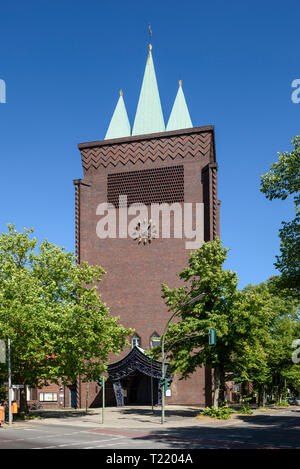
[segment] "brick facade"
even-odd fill
[[[213,126],[209,126],[162,133],[79,144],[84,174],[84,179],[74,180],[76,207],[76,251],[79,262],[86,261],[92,264],[100,264],[107,273],[103,278],[99,292],[113,315],[120,316],[120,322],[126,327],[134,328],[141,339],[140,347],[150,349],[150,338],[154,333],[161,334],[170,315],[161,297],[161,282],[172,288],[182,285],[176,275],[188,264],[189,250],[185,248],[185,239],[167,239],[157,238],[148,246],[138,245],[132,238],[100,239],[96,234],[96,227],[100,217],[95,212],[100,203],[117,201],[116,196],[123,190],[132,193],[129,202],[157,202],[158,191],[160,204],[165,194],[165,202],[180,202],[179,184],[183,184],[184,194],[184,202],[204,203],[204,238],[206,242],[219,234],[219,202],[217,198],[217,166],[215,157],[214,130]],[[171,386],[172,396],[165,399],[168,404],[210,404],[210,394],[211,376],[209,370],[200,369],[187,380],[181,381],[176,376]],[[79,396],[80,406],[84,406],[86,395],[86,385],[79,385]],[[129,347],[118,356],[110,356],[110,363],[116,362],[129,353]],[[89,391],[89,404],[97,402],[97,389]],[[159,191],[155,185],[155,174],[159,179],[160,185],[166,180],[165,187]],[[174,174],[171,178],[166,174]]]
[[[204,240],[208,241],[220,235],[220,223],[219,202],[217,196],[217,165],[215,155],[214,126],[207,126],[176,131],[78,144],[81,154],[84,178],[74,180],[75,192],[75,239],[77,260],[101,265],[107,271],[98,289],[103,301],[107,303],[112,315],[120,316],[120,323],[127,327],[134,328],[141,340],[140,347],[150,349],[150,340],[153,334],[161,335],[170,315],[161,295],[161,282],[172,288],[183,285],[176,275],[188,264],[189,252],[185,245],[186,240],[172,237],[168,239],[159,237],[150,244],[140,246],[132,238],[100,239],[95,232],[100,217],[96,212],[98,205],[104,202],[114,203],[118,211],[118,194],[129,195],[127,203],[142,202],[149,206],[151,202],[164,203],[204,203]],[[72,407],[100,407],[102,403],[101,391],[96,383],[83,383],[80,377],[71,387],[50,384],[39,390],[29,406],[39,405],[43,408]],[[211,405],[211,373],[209,369],[201,368],[186,380],[179,380],[178,376],[174,377],[171,388],[171,396],[166,398],[166,404]],[[112,384],[109,379],[106,386],[106,405],[116,405]],[[48,402],[39,400],[40,393],[57,393],[57,401]],[[127,355],[130,350],[128,346],[119,356],[109,356],[109,363],[115,363]],[[227,396],[231,398],[230,389]]]

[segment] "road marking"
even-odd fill
[[[45,447],[39,447],[29,448],[32,449],[45,449],[56,448],[56,446],[47,446]]]
[[[111,437],[110,439],[104,440],[97,440],[93,442],[77,442],[64,444],[60,444],[51,446],[40,447],[34,448],[31,449],[42,449],[59,448],[69,446],[77,446],[83,445],[89,443],[102,443],[108,441],[112,441]],[[101,444],[102,445],[87,447],[82,449],[90,449],[100,447],[103,445]],[[117,440],[125,438],[125,437],[120,436],[122,437],[113,438],[113,440]],[[115,444],[114,441],[113,443],[105,446],[110,446]],[[120,444],[121,443],[116,443],[116,444]]]
[[[124,441],[122,442],[116,442],[105,445],[104,448],[108,447],[109,446],[124,444],[126,444],[126,442]],[[102,448],[102,445],[98,445],[100,446],[95,446],[95,448]]]

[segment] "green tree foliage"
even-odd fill
[[[166,336],[167,344],[166,349],[174,343],[169,354],[170,367],[173,372],[181,374],[184,379],[197,368],[204,365],[214,369],[214,406],[218,407],[218,401],[226,380],[227,373],[235,373],[239,365],[239,355],[243,352],[250,350],[258,343],[259,338],[264,339],[266,327],[266,312],[262,308],[266,303],[261,296],[249,292],[246,299],[237,289],[238,279],[235,272],[222,269],[227,256],[228,249],[223,248],[220,239],[215,239],[214,241],[203,243],[200,249],[190,254],[189,265],[178,276],[185,281],[186,285],[180,288],[170,289],[165,285],[162,286],[163,296],[172,311],[188,300],[204,292],[204,298],[195,303],[183,308],[177,316],[179,321],[170,325]],[[217,345],[212,347],[208,344],[207,333],[212,326],[217,329]],[[186,338],[180,342],[174,342]],[[258,313],[253,315],[254,310]]]
[[[127,342],[127,337],[133,332],[118,324],[118,317],[111,317],[108,308],[101,300],[95,286],[101,280],[104,270],[99,266],[89,266],[86,262],[78,266],[74,255],[45,240],[38,246],[36,238],[31,237],[32,230],[25,229],[19,234],[12,225],[8,225],[8,231],[0,236],[0,338],[6,340],[9,335],[11,342],[12,381],[17,384],[25,384],[31,387],[38,387],[50,381],[65,384],[74,383],[79,374],[85,381],[95,380],[104,370],[110,352],[118,353]]]
[[[262,334],[258,335],[256,344],[250,348],[246,352],[239,355],[239,362],[235,371],[242,381],[252,381],[254,388],[258,393],[260,403],[262,403],[263,393],[264,386],[270,394],[276,394],[280,400],[287,386],[296,390],[298,385],[300,367],[292,361],[292,357],[293,349],[292,345],[294,340],[300,337],[299,306],[298,300],[293,295],[289,295],[289,290],[281,290],[282,283],[280,277],[275,276],[270,278],[269,280],[258,285],[249,285],[241,291],[245,299],[249,296],[260,296],[263,302],[262,311],[266,319],[265,327]],[[257,315],[256,307],[252,314]]]
[[[296,365],[292,361],[292,341],[296,338],[299,331],[299,322],[297,310],[297,302],[293,296],[284,296],[278,285],[278,277],[257,286],[250,285],[241,291],[236,288],[238,280],[236,273],[223,268],[228,250],[223,247],[219,239],[202,244],[200,249],[191,253],[188,266],[178,275],[186,283],[183,287],[172,289],[162,284],[163,297],[171,311],[175,311],[191,299],[203,293],[205,297],[192,304],[183,306],[167,330],[165,351],[169,349],[168,358],[170,370],[181,375],[182,379],[186,378],[198,367],[205,366],[214,369],[214,406],[218,408],[218,401],[222,399],[225,381],[234,380],[241,383],[252,382],[261,395],[265,384],[270,384],[277,379],[282,383],[293,372],[293,383],[297,382]],[[207,334],[211,326],[217,329],[217,346],[209,346]],[[161,352],[159,347],[153,353],[156,357]]]
[[[293,195],[296,213],[295,218],[289,222],[284,221],[279,232],[281,243],[280,248],[281,254],[276,257],[275,267],[281,272],[282,287],[295,289],[299,296],[300,286],[300,215],[299,211],[300,195],[300,134],[292,139],[294,149],[289,153],[287,152],[279,153],[278,161],[272,164],[269,172],[261,176],[261,190],[269,200],[278,199],[284,200],[289,196]]]

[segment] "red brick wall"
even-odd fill
[[[219,207],[217,197],[216,165],[215,161],[213,128],[197,128],[189,131],[171,132],[156,135],[78,145],[83,156],[84,180],[75,180],[77,205],[76,214],[76,237],[77,253],[79,261],[85,260],[92,264],[100,264],[107,272],[99,288],[102,298],[108,305],[112,314],[120,317],[120,322],[126,327],[134,328],[141,339],[141,348],[149,349],[151,336],[155,332],[161,334],[170,314],[161,297],[161,283],[166,283],[171,289],[182,284],[176,275],[188,264],[189,252],[185,247],[185,239],[155,239],[151,245],[141,246],[130,238],[124,239],[99,239],[96,234],[96,226],[100,216],[96,214],[96,209],[99,204],[107,201],[107,174],[184,165],[184,202],[204,202],[205,241],[219,234]],[[179,381],[176,377],[172,385],[172,397],[166,398],[166,403],[175,404],[203,404],[209,400],[205,393],[209,379],[209,373],[200,368],[189,380]],[[85,405],[85,396],[86,384],[81,385],[81,406]],[[128,353],[128,348],[117,357],[110,357],[110,362],[117,361]],[[97,394],[97,389],[89,391],[89,401],[95,401]]]

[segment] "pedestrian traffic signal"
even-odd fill
[[[210,330],[209,328],[209,334],[208,332],[209,340],[209,345],[211,345],[215,346],[216,344],[216,330],[215,328],[211,328]]]

